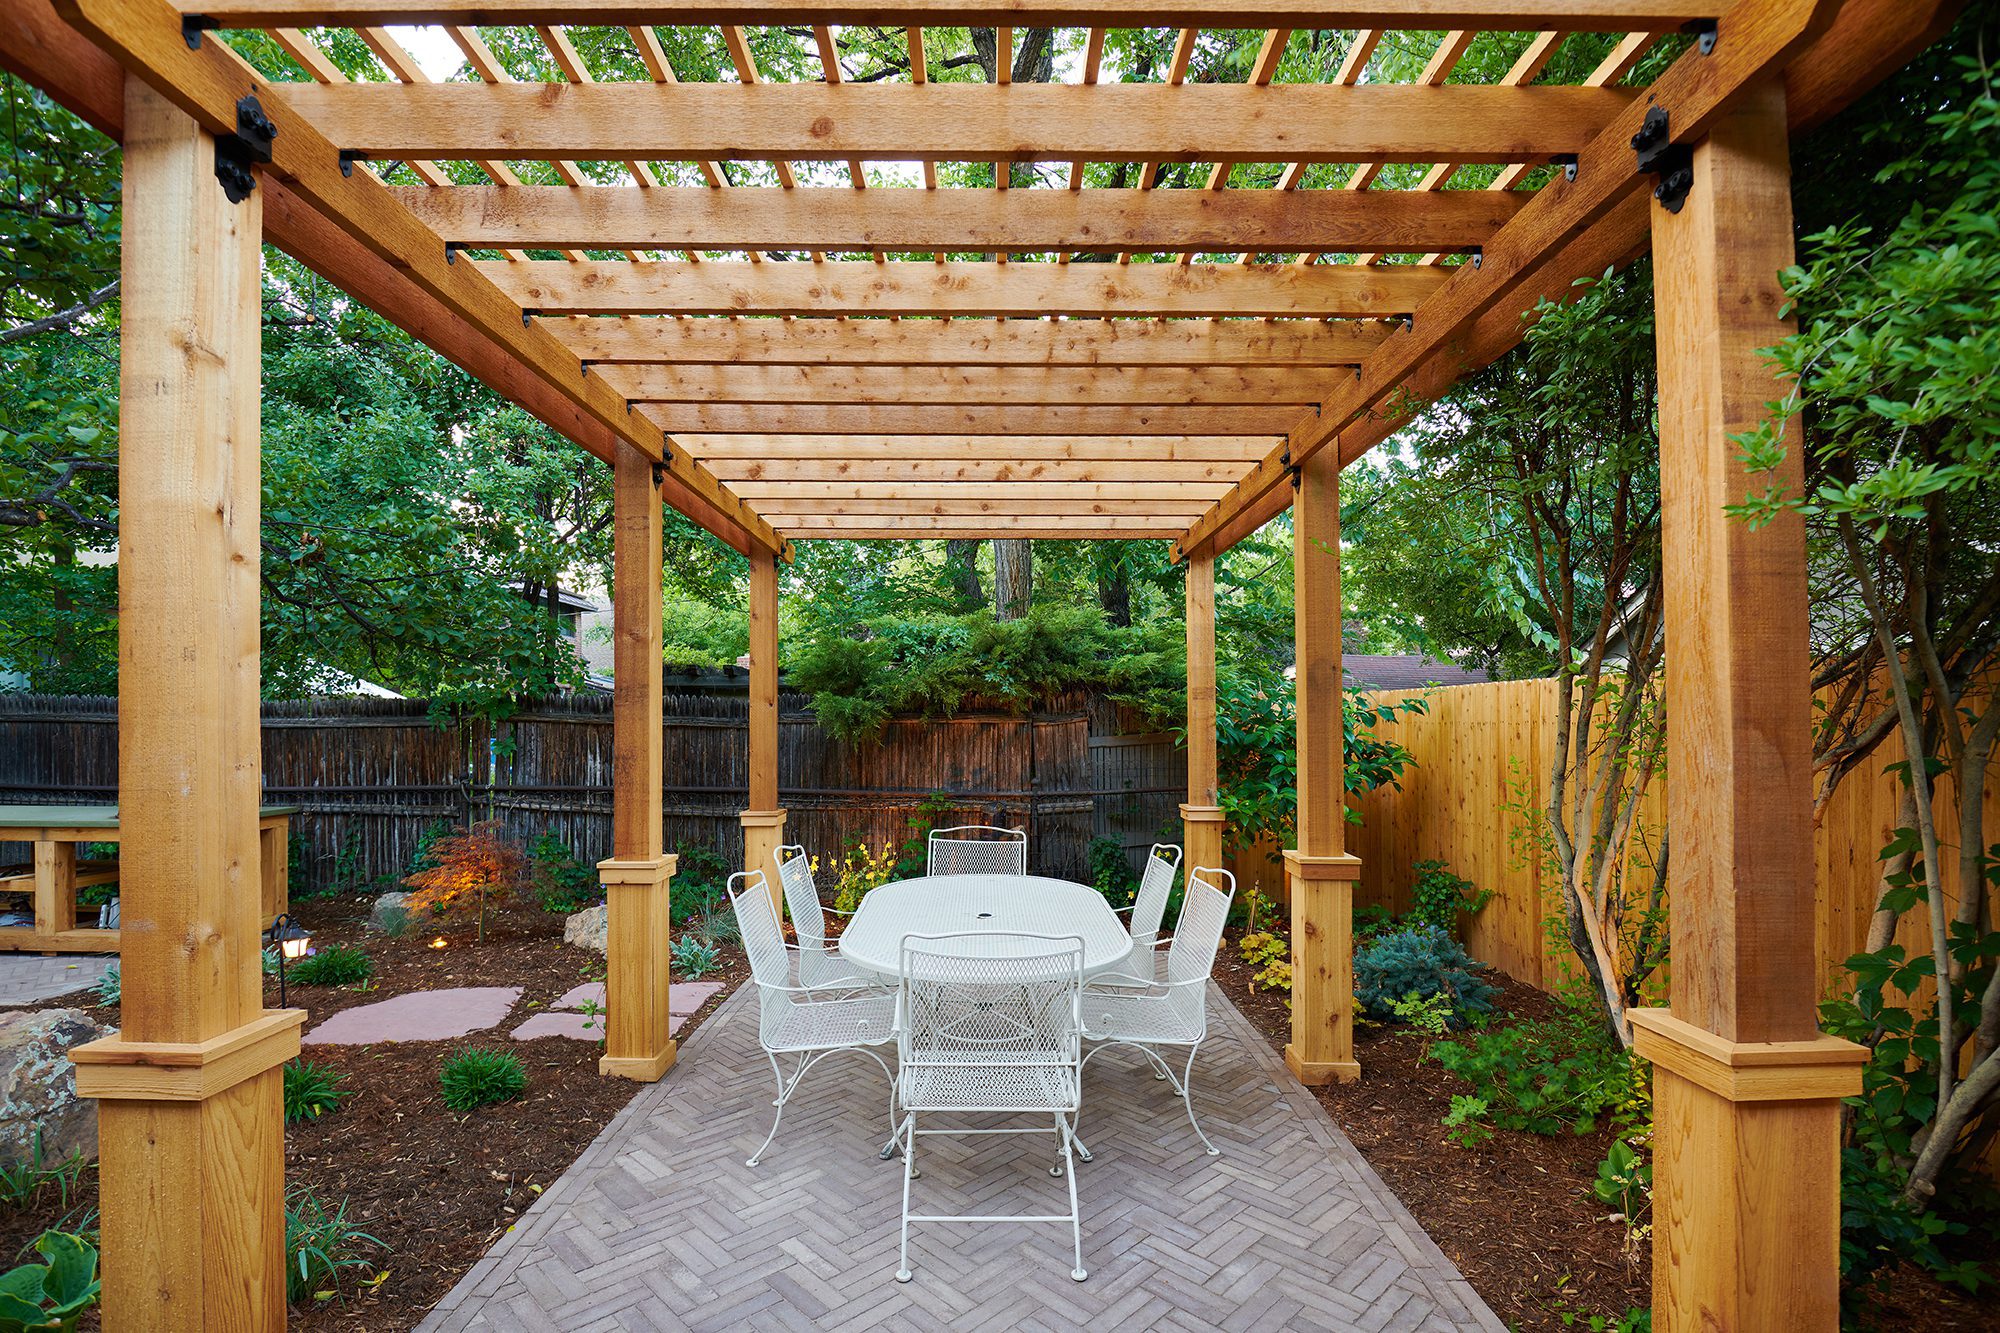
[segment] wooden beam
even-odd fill
[[[1019,462],[1050,460],[1257,462],[1269,442],[1255,437],[1223,436],[1159,436],[929,435],[917,437],[890,435],[713,435],[685,434],[677,438],[691,452],[704,459],[737,461],[876,459],[941,459]]]
[[[1214,369],[968,367],[618,366],[602,370],[622,394],[639,402],[684,403],[1035,405],[1198,404],[1207,406],[1309,404],[1325,392],[1324,370],[1239,367]]]
[[[1047,482],[1234,482],[1248,465],[1238,462],[1217,462],[1061,460],[1038,461],[970,460],[945,457],[933,459],[825,460],[713,460],[712,467],[720,475],[732,481],[913,482],[923,483],[1040,481]]]
[[[538,321],[581,357],[596,362],[661,362],[690,364],[1132,366],[1319,366],[1355,364],[1388,337],[1382,325],[1347,322],[1304,322],[1116,319],[1008,321],[985,319],[826,319],[634,317],[621,319],[578,316]]]
[[[798,503],[830,501],[866,506],[885,500],[936,500],[949,504],[969,505],[988,500],[1028,503],[1048,502],[1139,501],[1159,502],[1166,509],[1177,509],[1182,502],[1210,501],[1224,486],[1214,482],[1011,481],[1007,482],[909,482],[793,481],[738,483],[741,493],[758,500],[761,513],[767,504],[781,508]]]
[[[1361,1073],[1353,1051],[1352,929],[1353,887],[1360,863],[1345,851],[1346,795],[1343,744],[1342,610],[1340,584],[1339,459],[1324,451],[1301,467],[1294,502],[1294,541],[1297,797],[1296,848],[1285,851],[1293,947],[1293,996],[1291,1038],[1284,1055],[1295,1076],[1308,1085],[1355,1080]]]
[[[473,265],[522,308],[555,314],[650,314],[928,315],[1249,316],[1328,318],[1389,317],[1412,312],[1448,277],[1438,269],[1406,264],[1381,268],[1147,264],[1120,266],[1094,264],[878,263],[863,261],[758,264],[543,260],[524,262],[486,261]]]
[[[124,107],[122,298],[119,381],[119,773],[122,910],[120,961],[126,999],[117,1036],[78,1048],[77,1055],[115,1066],[81,1091],[99,1099],[104,1318],[110,1326],[184,1330],[281,1327],[285,1319],[283,1138],[278,1064],[298,1050],[297,1010],[273,1027],[262,1008],[259,692],[261,198],[229,203],[215,177],[215,141],[190,117],[141,82],[127,82]],[[155,1085],[165,1049],[242,1044],[248,1057],[190,1098]]]
[[[664,746],[662,575],[663,512],[651,459],[625,441],[619,443],[614,469],[612,857],[598,865],[607,903],[606,1043],[599,1072],[644,1082],[657,1081],[676,1060],[669,1007],[670,884],[676,859],[665,851],[663,819]]]
[[[1239,190],[1226,195],[1176,190],[1004,191],[820,188],[816,189],[661,187],[643,190],[604,186],[413,186],[396,189],[397,198],[445,241],[472,247],[735,250],[816,248],[825,251],[1031,252],[1220,250],[1241,246],[1261,253],[1313,250],[1415,252],[1479,246],[1521,207],[1528,196],[1511,191],[1375,192]]]
[[[580,374],[577,358],[544,332],[523,326],[521,311],[472,265],[449,263],[434,234],[411,217],[369,172],[341,173],[337,149],[285,103],[284,96],[223,43],[209,40],[190,50],[175,10],[163,0],[63,0],[63,17],[211,132],[235,133],[239,98],[255,95],[276,130],[270,172],[356,242],[390,265],[586,414],[652,457],[678,467],[683,482],[707,501],[706,508],[729,518],[717,526],[740,528],[744,540],[777,550],[781,541],[773,531],[608,391]]]
[[[1153,84],[760,84],[285,84],[292,105],[338,146],[390,157],[546,159],[1023,161],[1071,159],[1081,150],[1095,160],[1147,162],[1381,161],[1514,162],[1579,151],[1632,101],[1631,91],[1554,85],[1518,88],[1488,86]]]
[[[1529,30],[1561,21],[1576,30],[1674,29],[1695,18],[1713,17],[1713,8],[1683,0],[1379,0],[1366,4],[1329,4],[1308,0],[1209,0],[1185,6],[1164,0],[1073,0],[1066,4],[975,3],[963,6],[936,0],[824,5],[807,0],[767,0],[753,4],[651,3],[646,0],[230,0],[216,7],[203,0],[181,0],[186,13],[212,14],[226,27],[323,26],[344,27],[385,24],[598,25],[656,24],[662,26],[869,24],[912,27],[987,25],[1087,27],[1342,28]]]
[[[1357,377],[1340,385],[1312,414],[1303,415],[1284,448],[1273,452],[1216,510],[1191,528],[1176,549],[1183,553],[1211,545],[1221,530],[1269,493],[1286,484],[1291,468],[1330,444],[1403,388],[1430,358],[1450,355],[1466,329],[1495,307],[1520,312],[1519,289],[1534,280],[1546,260],[1651,181],[1634,174],[1632,142],[1646,109],[1635,103],[1581,153],[1575,181],[1554,180],[1485,247],[1482,264],[1456,266],[1448,283],[1424,302],[1411,325],[1364,362]],[[1699,136],[1742,88],[1778,70],[1830,20],[1835,6],[1827,0],[1740,0],[1722,21],[1732,35],[1707,55],[1691,49],[1652,85],[1645,103],[1668,108],[1673,142],[1688,142]]]
[[[780,525],[789,537],[804,538],[869,534],[905,538],[916,536],[996,537],[1001,538],[1031,536],[1038,539],[1079,539],[1093,537],[1170,538],[1179,528],[1173,520],[1147,516],[1104,516],[1098,517],[993,515],[989,516],[909,516],[890,518],[860,516],[850,519],[831,517],[791,517]]]
[[[870,516],[881,518],[922,515],[953,516],[1015,515],[1020,516],[1090,515],[1150,516],[1170,525],[1174,517],[1184,521],[1203,508],[1205,502],[1198,497],[1179,500],[1102,499],[1067,498],[1049,499],[1017,498],[972,499],[964,498],[820,499],[780,496],[768,500],[758,508],[781,527],[785,519],[801,516],[843,517]]]
[[[1040,435],[1051,432],[1081,435],[1250,435],[1267,437],[1283,433],[1298,413],[1293,407],[1123,406],[1030,407],[986,406],[908,406],[853,404],[742,404],[664,403],[642,407],[642,414],[670,434],[727,433],[935,435],[939,434]]]
[[[1784,462],[1770,475],[1747,474],[1735,439],[1761,425],[1784,390],[1760,351],[1792,331],[1778,274],[1794,261],[1784,90],[1775,78],[1742,93],[1693,150],[1691,187],[1680,213],[1652,207],[1659,368],[1661,501],[1666,625],[1668,824],[1674,843],[1671,1015],[1642,1027],[1657,1064],[1655,1308],[1662,1330],[1838,1326],[1840,1313],[1840,1096],[1860,1091],[1861,1048],[1819,1037],[1813,952],[1799,944],[1813,933],[1812,722],[1805,524],[1795,511],[1754,527],[1726,509],[1769,485],[1796,495],[1803,483],[1802,443],[1794,430]],[[1851,1052],[1844,1079],[1779,1102],[1758,1102],[1703,1076],[1703,1054],[1713,1047],[1723,1063],[1821,1063]]]

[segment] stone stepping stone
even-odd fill
[[[669,994],[669,1011],[671,1015],[689,1016],[695,1013],[711,998],[723,990],[725,985],[715,982],[670,983]],[[549,1008],[556,1011],[580,1009],[586,1002],[593,1002],[601,1008],[605,1002],[605,985],[599,981],[576,986],[553,1002]]]
[[[303,1036],[304,1044],[366,1045],[380,1042],[452,1040],[500,1024],[524,991],[522,987],[470,987],[415,992],[352,1008],[334,1015]]]
[[[571,1012],[544,1012],[532,1016],[510,1034],[513,1040],[524,1041],[553,1036],[593,1041],[601,1040],[605,1036],[604,1017]],[[669,1036],[677,1036],[689,1015],[670,1014]]]
[[[522,1042],[552,1035],[594,1041],[604,1037],[604,983],[594,982],[576,986],[554,1001],[549,1011],[532,1015],[509,1035]],[[677,1035],[687,1020],[715,995],[726,989],[722,983],[710,982],[670,983],[669,994],[669,1036]],[[588,1002],[600,1007],[594,1016],[578,1012]]]

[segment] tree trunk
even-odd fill
[[[986,605],[986,597],[980,581],[978,563],[979,539],[949,539],[945,544],[955,589],[969,611],[979,609]]]
[[[1122,628],[1131,626],[1131,590],[1129,576],[1122,567],[1100,573],[1097,580],[1098,599],[1101,607],[1111,624]]]
[[[1007,539],[993,541],[995,560],[995,615],[1002,621],[1022,618],[1028,611],[1032,598],[1033,578],[1032,545],[1029,539]]]

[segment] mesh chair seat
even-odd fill
[[[1075,1109],[1080,1098],[1077,1071],[1070,1065],[1030,1065],[1004,1066],[984,1063],[907,1066],[901,1071],[899,1101],[906,1111],[967,1111],[1032,1112]]]
[[[883,1044],[894,1038],[894,994],[885,992],[848,998],[789,1003],[775,1016],[765,1040],[769,1050],[791,1053]]]
[[[861,975],[836,953],[823,950],[802,949],[797,956],[797,968],[800,984],[816,989],[881,988],[879,981]],[[883,996],[892,996],[893,992],[883,989]]]
[[[1090,990],[1085,993],[1081,1012],[1085,1039],[1152,1044],[1183,1045],[1199,1042],[1204,1035],[1199,1009],[1176,1001],[1172,994]]]

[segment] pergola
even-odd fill
[[[80,1090],[100,1099],[107,1327],[255,1329],[283,1324],[280,1064],[298,1051],[302,1012],[262,1009],[257,908],[260,246],[275,243],[615,468],[616,743],[606,1074],[653,1081],[670,1069],[660,667],[663,501],[750,557],[753,682],[746,857],[760,865],[780,836],[776,732],[777,569],[796,538],[1169,538],[1188,568],[1188,863],[1218,864],[1212,568],[1217,553],[1290,506],[1296,529],[1299,847],[1286,852],[1296,964],[1290,1067],[1307,1084],[1353,1077],[1349,910],[1360,863],[1343,849],[1338,474],[1430,397],[1519,342],[1525,311],[1651,246],[1655,261],[1669,638],[1670,812],[1676,854],[1671,1007],[1632,1015],[1656,1072],[1656,1318],[1665,1330],[1836,1327],[1839,1098],[1858,1090],[1861,1049],[1820,1035],[1814,1011],[1805,551],[1796,520],[1750,529],[1722,512],[1748,488],[1730,436],[1759,422],[1776,390],[1757,351],[1785,333],[1777,274],[1792,258],[1787,142],[1896,68],[1951,19],[1952,0],[1279,0],[692,4],[611,0],[93,0],[0,0],[0,61],[124,143],[120,523],[124,1030],[76,1052]],[[995,24],[1004,76],[1014,25],[1088,29],[1081,83],[1009,86],[926,81],[923,27]],[[841,22],[907,27],[908,79],[844,83],[835,50]],[[773,84],[756,67],[740,24],[812,25],[825,79]],[[652,25],[722,26],[739,82],[679,83]],[[1179,31],[1161,83],[1100,83],[1105,30],[1120,26]],[[1068,189],[937,188],[937,161],[1070,161]],[[1268,30],[1247,83],[1185,81],[1201,28]],[[1321,85],[1273,80],[1293,29],[1357,29],[1339,74]],[[569,24],[625,27],[650,82],[597,82],[564,33]],[[564,81],[516,82],[472,24],[536,27]],[[384,25],[443,24],[478,78],[432,83]],[[1367,58],[1385,31],[1446,31],[1415,83],[1371,81]],[[1490,29],[1535,34],[1497,86],[1449,82],[1470,40]],[[264,28],[313,78],[267,82],[209,31]],[[349,83],[305,30],[355,28],[397,81]],[[1581,86],[1539,81],[1561,41],[1580,31],[1622,35]],[[1686,29],[1695,40],[1648,88],[1625,79],[1660,37]],[[1083,188],[1083,161],[1144,163],[1135,189]],[[793,161],[847,162],[853,188],[798,188]],[[1164,162],[1210,163],[1207,189],[1153,189]],[[1297,189],[1306,163],[1356,163],[1345,189]],[[865,162],[921,162],[922,187],[869,183]],[[778,186],[732,186],[724,163],[776,162]],[[1369,188],[1391,162],[1430,164],[1418,189]],[[631,187],[589,185],[575,162],[627,163]],[[508,162],[552,161],[565,186],[523,185]],[[437,162],[476,161],[493,184],[453,186]],[[698,164],[706,186],[662,184],[658,162]],[[1469,163],[1502,165],[1489,187],[1446,188]],[[1233,181],[1236,163],[1281,164],[1274,186]],[[376,172],[394,159],[426,183],[392,188]]]

